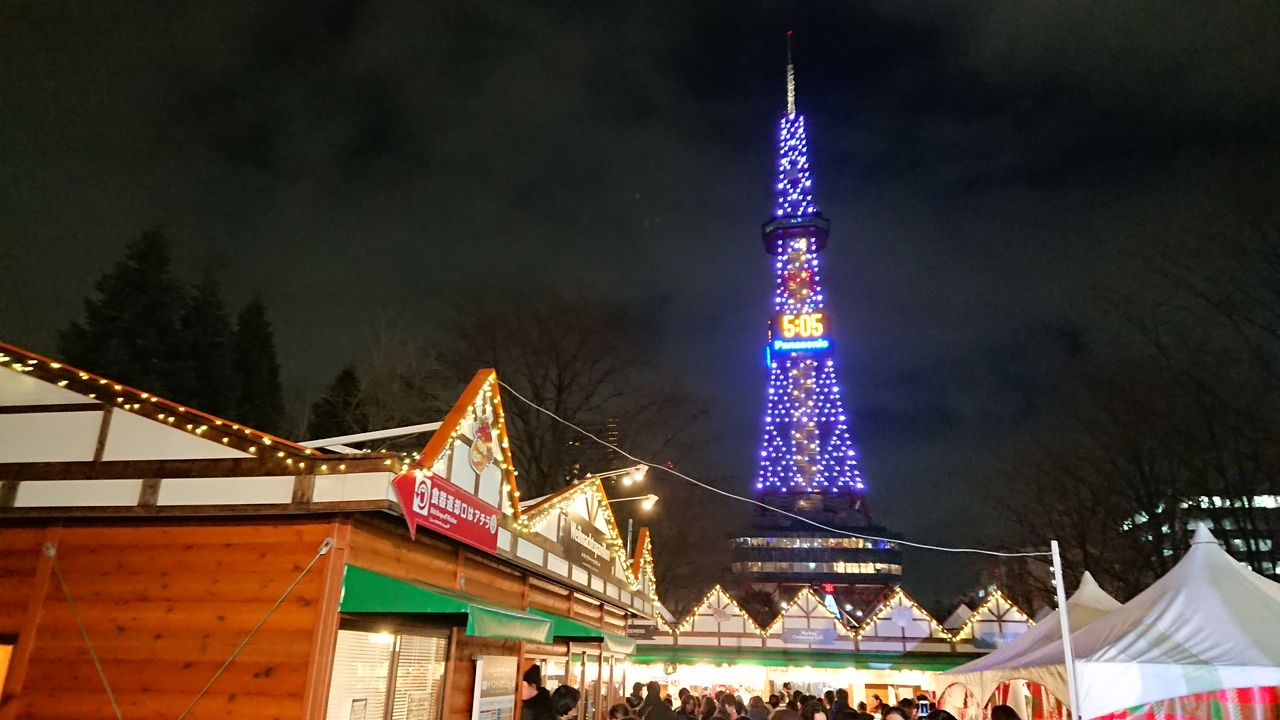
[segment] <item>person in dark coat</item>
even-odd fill
[[[541,667],[536,663],[525,671],[522,677],[521,694],[522,699],[521,714],[521,720],[549,720],[551,711],[551,695],[546,688],[542,686]]]

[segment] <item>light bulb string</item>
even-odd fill
[[[614,452],[618,453],[632,461],[666,472],[700,487],[726,497],[751,504],[800,521],[817,528],[840,535],[867,540],[898,544],[921,549],[953,553],[970,553],[1001,557],[1050,557],[1052,552],[1006,552],[974,548],[940,546],[857,533],[835,528],[747,497],[738,495],[707,484],[667,466],[650,462],[635,456],[605,441],[584,429],[526,398],[502,380],[498,380],[499,384],[517,398],[536,410],[569,427]]]

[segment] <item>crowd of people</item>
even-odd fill
[[[678,700],[663,694],[661,685],[655,681],[644,684],[636,682],[625,702],[609,708],[608,720],[957,720],[953,714],[940,708],[933,708],[927,696],[901,699],[896,705],[887,703],[878,695],[871,695],[872,707],[863,701],[851,706],[848,690],[828,690],[821,696],[808,695],[784,683],[781,693],[771,694],[767,700],[758,694],[747,699],[726,690],[701,696],[681,687],[677,694]],[[541,673],[536,665],[524,674],[524,690],[521,720],[566,720],[575,714],[580,695],[577,689],[563,685],[550,693],[541,686]],[[1022,720],[1009,705],[999,705],[991,709],[990,720]]]

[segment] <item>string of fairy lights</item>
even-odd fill
[[[963,625],[953,631],[945,628],[901,588],[897,588],[855,627],[850,628],[817,597],[812,588],[804,587],[789,601],[782,604],[782,612],[766,627],[761,627],[721,585],[715,585],[697,602],[683,619],[673,624],[663,623],[672,633],[681,634],[693,632],[697,619],[709,617],[719,623],[740,617],[746,627],[761,637],[778,636],[786,618],[805,617],[813,621],[815,614],[832,621],[833,627],[838,633],[857,641],[878,637],[880,621],[893,621],[892,615],[896,607],[908,607],[911,612],[911,622],[927,622],[930,629],[930,638],[953,643],[973,639],[973,627],[979,623],[1014,623],[1034,626],[1035,622],[1012,603],[997,589],[991,589],[985,601],[975,608]],[[1003,613],[998,612],[1002,602],[1006,609]],[[716,617],[723,613],[727,618]]]

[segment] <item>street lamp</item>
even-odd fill
[[[648,469],[647,465],[640,464],[635,466],[625,468],[601,473],[589,473],[586,478],[596,478],[601,480],[621,478],[622,484],[628,486],[643,480],[646,474]]]
[[[647,495],[622,498],[612,499],[609,500],[610,504],[632,501],[640,501],[643,510],[650,510],[659,499],[657,495],[652,493]],[[631,555],[631,547],[633,528],[633,518],[628,517],[626,547],[626,554],[629,559]]]

